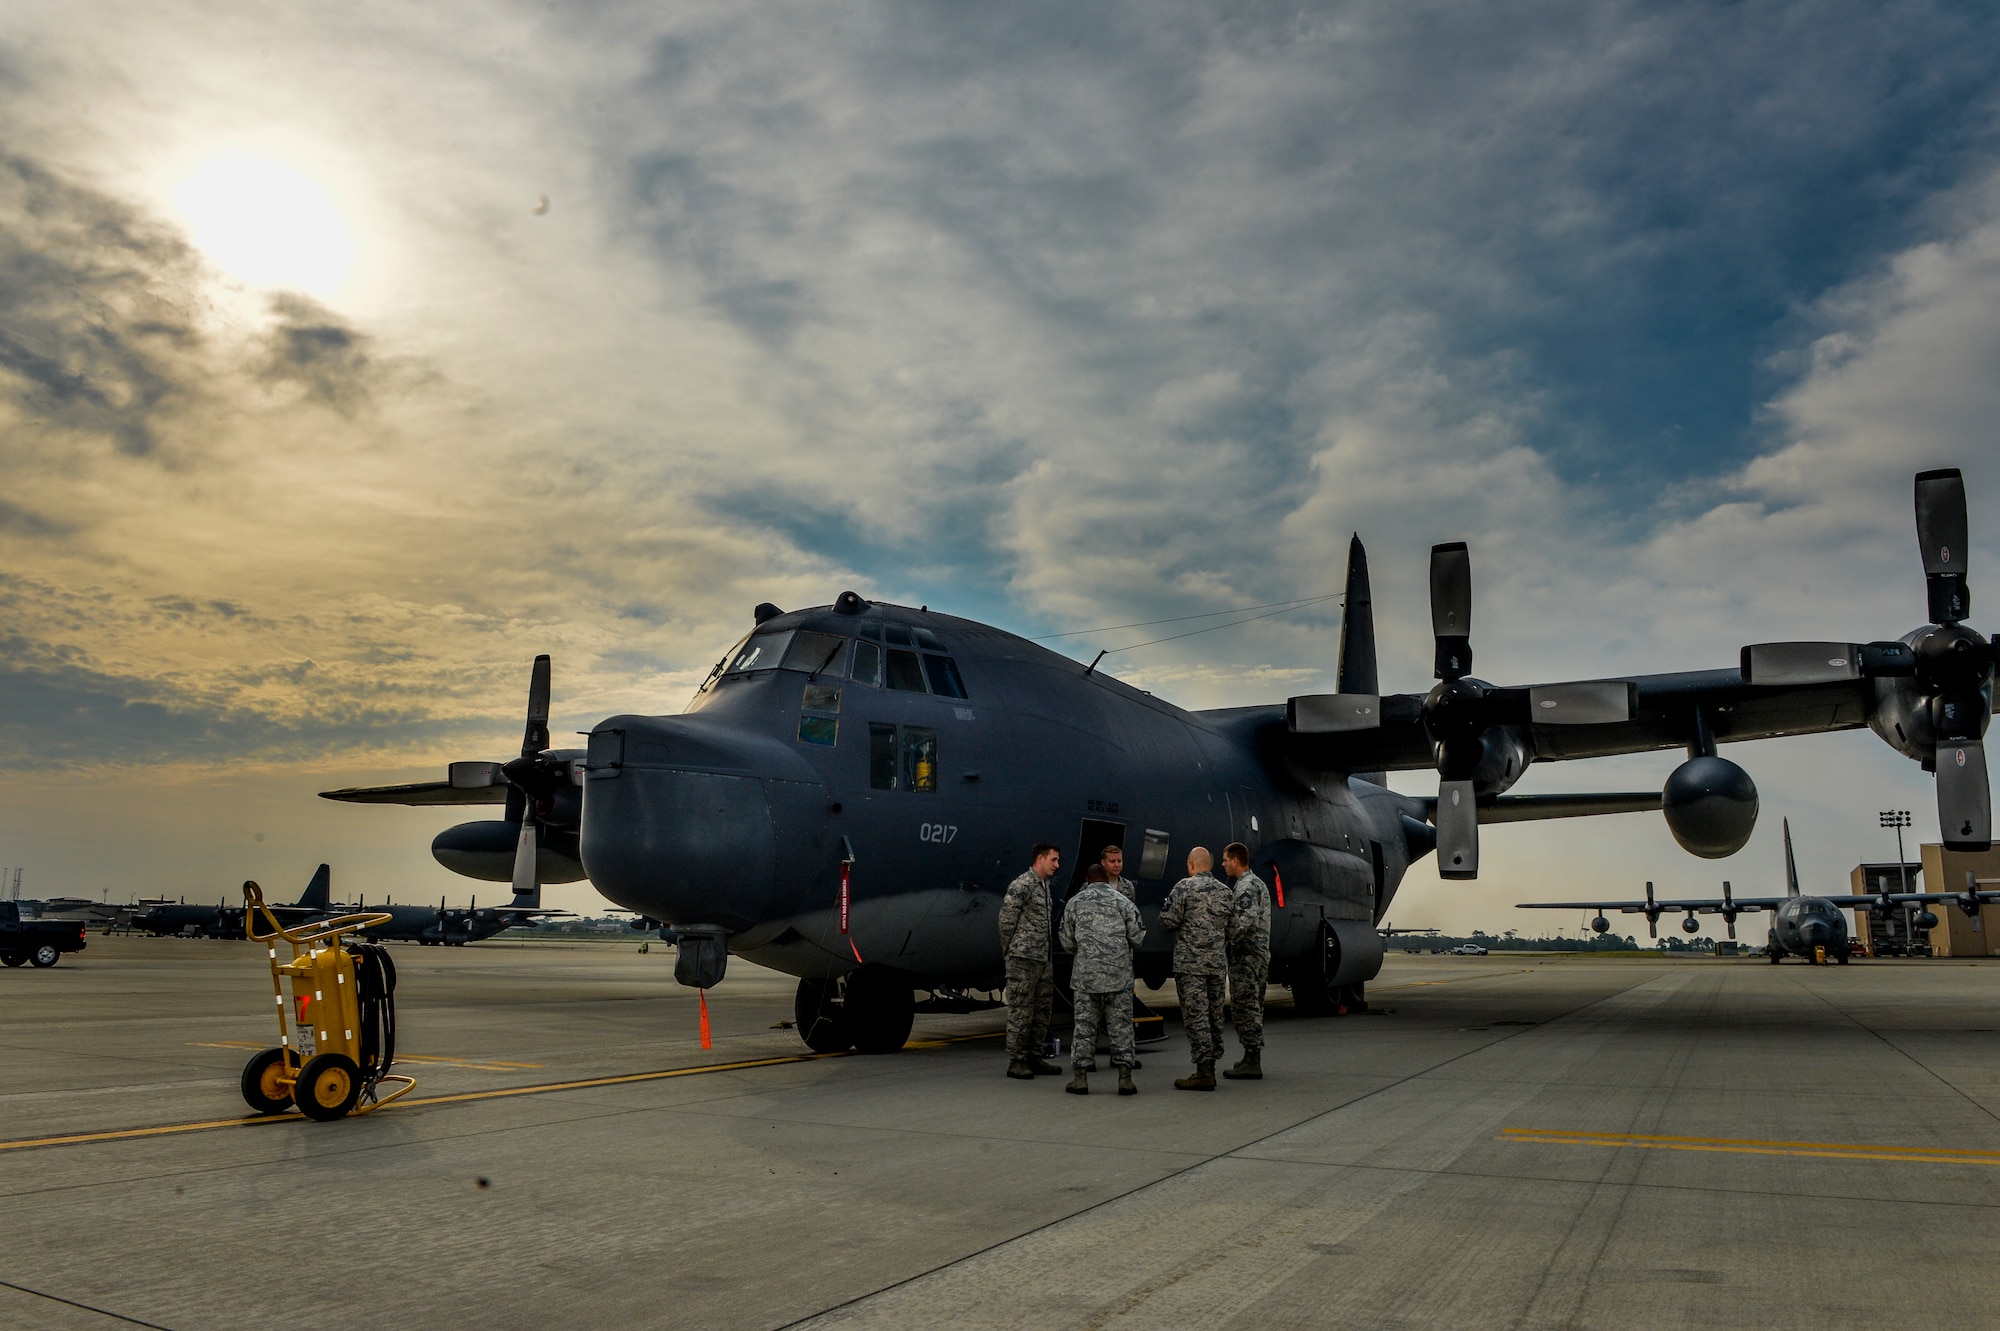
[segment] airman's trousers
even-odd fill
[[[1104,1032],[1110,1046],[1110,1062],[1115,1067],[1131,1067],[1135,1061],[1136,1047],[1133,1012],[1133,991],[1128,988],[1121,991],[1106,993],[1074,992],[1073,1065],[1079,1071],[1095,1069],[1095,1053],[1100,1030]]]
[[[1223,1017],[1226,977],[1221,974],[1192,974],[1176,973],[1175,980],[1180,1002],[1182,1019],[1187,1033],[1193,1062],[1198,1065],[1217,1061],[1222,1053]]]
[[[1264,1045],[1264,1000],[1268,980],[1269,960],[1262,956],[1231,958],[1228,974],[1229,1006],[1231,1019],[1245,1053],[1257,1053]]]
[[[1049,1031],[1054,989],[1051,963],[1045,959],[1037,960],[1011,957],[1006,961],[1007,1052],[1011,1061],[1040,1056]]]

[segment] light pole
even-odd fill
[[[1911,813],[1907,809],[1882,811],[1878,814],[1880,827],[1895,829],[1897,838],[1899,879],[1904,893],[1909,892],[1909,887],[1903,839],[1903,829],[1911,826]],[[1914,942],[1911,915],[1906,902],[1903,911],[1906,950],[1913,948]]]

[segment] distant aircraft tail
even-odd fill
[[[529,890],[516,890],[509,904],[513,908],[537,910],[541,909],[541,885],[537,881]]]
[[[1783,821],[1783,833],[1787,889],[1787,897],[1799,897],[1800,888],[1788,818]]]
[[[1371,695],[1380,693],[1370,579],[1366,554],[1357,532],[1351,536],[1337,668],[1337,688],[1340,693]],[[1386,782],[1385,772],[1355,773],[1359,779],[1380,785]]]
[[[296,904],[302,907],[324,909],[330,906],[330,866],[326,863],[321,863],[304,892]]]

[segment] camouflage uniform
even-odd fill
[[[1054,987],[1049,951],[1051,900],[1046,881],[1030,870],[1015,878],[1006,890],[997,922],[1006,960],[1007,1052],[1011,1060],[1039,1059],[1049,1030]]]
[[[1247,870],[1235,881],[1228,931],[1228,983],[1231,1018],[1246,1054],[1258,1053],[1263,1046],[1263,1012],[1270,960],[1270,896],[1265,884],[1253,870]]]
[[[1175,933],[1173,968],[1193,1060],[1197,1066],[1212,1065],[1222,1053],[1222,1013],[1227,966],[1226,938],[1233,900],[1229,887],[1206,872],[1180,880],[1168,895],[1160,917],[1161,925]]]
[[[1121,894],[1129,901],[1136,905],[1136,885],[1131,879],[1122,876],[1106,884]]]
[[[1095,1070],[1095,1047],[1100,1029],[1105,1030],[1111,1047],[1111,1064],[1128,1069],[1134,1064],[1136,1043],[1133,1022],[1133,954],[1143,942],[1145,927],[1137,908],[1110,884],[1088,884],[1067,903],[1058,935],[1064,948],[1074,953],[1071,984],[1074,1005],[1073,1064],[1078,1071]]]

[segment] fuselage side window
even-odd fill
[[[846,647],[850,640],[843,636],[814,632],[801,631],[794,636],[783,657],[782,664],[785,668],[838,677],[844,673]]]
[[[903,727],[903,764],[902,775],[904,789],[916,792],[935,793],[937,786],[937,733],[933,728]]]
[[[893,790],[897,788],[897,726],[885,723],[869,723],[870,746],[869,773],[869,788],[880,790]]]
[[[887,675],[888,687],[893,690],[922,693],[927,691],[917,652],[893,648],[887,651]]]
[[[879,688],[882,683],[882,669],[881,648],[872,642],[856,641],[852,655],[851,678],[856,682]]]
[[[923,659],[932,692],[938,696],[965,700],[968,696],[955,663],[950,657],[926,653]]]
[[[768,634],[753,634],[738,651],[725,672],[731,674],[757,669],[770,669],[778,666],[794,636],[794,631],[787,630]]]

